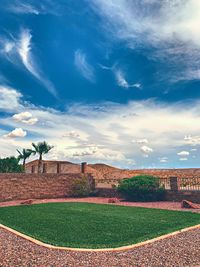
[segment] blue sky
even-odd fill
[[[143,0],[67,0],[43,0],[39,1],[29,0],[1,0],[0,7],[0,132],[1,156],[16,154],[16,149],[29,147],[32,142],[46,140],[55,146],[48,158],[76,161],[103,162],[125,168],[184,167],[199,167],[200,123],[199,110],[200,86],[200,2],[193,0]]]

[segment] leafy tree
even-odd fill
[[[23,172],[23,168],[22,165],[19,164],[19,159],[13,156],[14,157],[9,157],[1,159],[0,160],[0,173],[18,173]]]
[[[33,148],[34,146],[33,154],[38,154],[39,156],[38,169],[38,173],[42,173],[42,161],[43,155],[48,153],[53,147],[54,146],[50,146],[47,142],[43,141],[45,142],[38,142],[37,144],[33,143],[32,144]]]
[[[23,168],[25,171],[25,167],[26,159],[30,157],[31,155],[32,153],[33,155],[33,150],[29,149],[22,149],[22,151],[17,150],[17,151],[19,154],[18,158],[19,160],[23,160]]]

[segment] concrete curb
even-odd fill
[[[111,252],[124,251],[132,249],[139,247],[156,242],[157,241],[161,240],[177,235],[181,233],[200,228],[200,224],[190,227],[184,228],[180,230],[167,234],[161,236],[145,241],[141,242],[136,244],[130,245],[114,248],[93,249],[80,248],[62,247],[51,245],[38,240],[26,235],[19,232],[2,224],[0,224],[0,227],[22,238],[35,244],[46,248],[60,250],[64,250],[78,252]]]

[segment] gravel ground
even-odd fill
[[[122,252],[79,252],[55,250],[42,247],[15,235],[1,228],[0,229],[0,266],[3,267],[75,267],[124,267],[163,267],[161,266],[170,267],[200,267],[200,229],[193,230],[179,234],[175,236],[130,250]]]
[[[181,203],[179,202],[159,201],[161,202],[127,202],[124,201],[116,203],[113,205],[132,206],[142,207],[153,208],[158,208],[163,209],[187,211],[188,210],[194,212],[200,212],[200,209],[186,209],[181,208]],[[85,198],[70,198],[50,199],[37,199],[33,200],[33,204],[39,203],[58,202],[82,202],[93,203],[108,204],[108,202],[109,198],[97,197],[89,197]],[[16,200],[18,201],[0,202],[0,207],[8,206],[19,205],[22,200]]]

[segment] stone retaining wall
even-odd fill
[[[56,198],[69,197],[71,192],[72,186],[74,181],[80,178],[83,174],[78,173],[76,174],[72,173],[72,174],[29,174],[22,173],[18,174],[11,173],[9,174],[0,174],[0,201],[18,200],[23,199]],[[92,181],[92,177],[89,175],[86,176]]]
[[[181,202],[183,200],[187,200],[196,203],[200,203],[200,191],[186,190],[188,191],[182,190],[176,191],[166,190],[166,194],[165,199],[167,201],[174,201]]]
[[[183,200],[187,200],[196,203],[200,203],[200,191],[181,191],[183,190],[178,191],[166,190],[166,193],[164,201],[171,201],[180,202]],[[110,197],[108,198],[116,197],[120,197],[120,195],[118,194],[116,189],[106,188],[99,188],[97,192],[97,195],[100,197]]]

